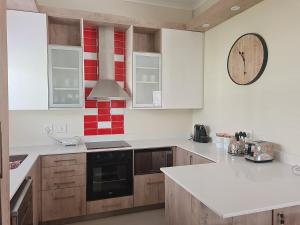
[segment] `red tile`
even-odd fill
[[[94,38],[85,37],[84,40],[84,45],[92,45],[97,46],[97,40],[98,39]]]
[[[97,67],[98,65],[98,64],[97,60],[84,60],[84,65],[87,66],[93,66]]]
[[[84,69],[84,73],[87,74],[97,74],[97,66],[87,66],[85,65]]]
[[[123,128],[124,126],[124,121],[116,121],[118,122],[114,121],[112,123],[112,128]]]
[[[125,68],[125,62],[115,62],[115,68]]]
[[[117,40],[118,41],[115,40],[114,44],[115,48],[123,48],[124,50],[125,46],[125,42]]]
[[[98,120],[99,122],[104,121],[111,121],[111,116],[109,115],[98,115]]]
[[[108,101],[99,101],[98,104],[98,108],[110,108],[110,102]]]
[[[85,45],[84,48],[84,52],[88,52],[97,53],[98,49],[97,46],[87,45]]]
[[[85,115],[84,118],[84,123],[95,122],[97,122],[98,118],[98,116],[96,115]]]
[[[124,121],[124,115],[112,115],[111,118],[112,121]]]
[[[101,115],[110,115],[110,108],[99,108],[98,110],[98,114]]]
[[[97,73],[95,74],[85,74],[85,80],[96,81],[98,80],[98,76]]]
[[[85,131],[87,129],[97,129],[98,128],[98,124],[95,120],[95,122],[84,123],[84,127]]]
[[[125,53],[125,49],[123,48],[115,48],[115,54],[117,54],[124,55]]]
[[[92,90],[92,88],[85,88],[85,98],[87,98],[91,92]]]
[[[97,108],[97,101],[95,100],[86,100],[85,103],[85,108]]]
[[[126,101],[124,100],[112,100],[111,103],[111,108],[126,108]]]
[[[112,130],[110,129],[98,129],[98,135],[104,135],[111,134]]]
[[[120,75],[125,75],[125,68],[115,68],[115,74]]]
[[[113,130],[112,128],[112,132],[111,130],[112,134],[124,134],[124,128],[114,128]]]
[[[115,75],[115,81],[125,81],[125,76],[123,75]]]
[[[97,129],[86,129],[88,130],[84,130],[84,135],[86,136],[93,135],[97,135],[98,134]]]
[[[97,39],[97,29],[84,29],[84,38],[88,38]]]

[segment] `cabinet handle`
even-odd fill
[[[52,198],[55,200],[60,200],[74,198],[75,196],[76,195],[72,195],[68,196],[56,197]]]
[[[75,181],[71,181],[73,182],[66,182],[54,183],[54,185],[68,185],[75,184]]]
[[[280,225],[284,225],[285,223],[285,217],[283,213],[279,213],[277,214],[278,220]]]
[[[190,164],[192,164],[193,158],[192,154],[191,156],[190,154]]]
[[[76,159],[61,159],[53,161],[57,163],[58,162],[65,162],[72,161],[76,161]]]
[[[57,174],[68,173],[75,172],[74,168],[73,170],[68,170],[56,171],[53,173]]]
[[[148,185],[152,185],[163,184],[165,182],[163,181],[158,181],[156,182],[147,182]]]
[[[105,209],[110,208],[117,207],[121,207],[121,203],[117,203],[119,204],[105,205],[101,207]]]

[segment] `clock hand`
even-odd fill
[[[245,76],[247,72],[246,71],[246,66],[245,57],[245,53],[240,51],[239,50],[239,54],[242,58],[244,66],[244,74]]]

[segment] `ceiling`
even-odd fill
[[[193,10],[199,7],[206,2],[210,0],[122,0],[128,2],[132,2],[141,4],[145,4],[159,6],[174,8],[189,10]]]

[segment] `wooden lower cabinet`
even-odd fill
[[[42,209],[42,217],[43,221],[57,220],[67,218],[80,216],[84,214],[85,205],[84,196],[85,192],[83,191],[83,187],[73,187],[71,188],[58,189],[54,190],[42,191],[43,206]]]
[[[41,178],[42,200],[42,222],[57,220],[86,215],[86,154],[82,153],[78,154],[71,154],[47,156],[41,156]]]
[[[293,206],[295,207],[284,208],[282,209],[274,210],[273,217],[273,221],[274,221],[273,225],[282,225],[280,224],[289,225],[299,225],[300,223],[300,206]]]
[[[177,149],[175,149],[173,154],[174,158],[174,166],[179,166],[190,165],[191,163],[190,159],[190,155],[188,151],[185,150],[178,147],[175,148]]]
[[[190,155],[190,159],[191,165],[200,164],[214,163],[214,162],[210,160],[205,158],[193,153],[189,153]]]
[[[260,213],[253,214],[235,217],[224,219],[217,215],[189,193],[186,191],[172,180],[166,176],[165,180],[166,190],[166,203],[165,210],[166,220],[168,225],[272,225],[272,211],[268,211]]]
[[[155,174],[139,175],[134,176],[134,207],[135,207],[158,204],[160,203],[164,203],[165,199],[165,191],[164,178],[164,174],[160,173]]]
[[[87,204],[87,213],[88,215],[93,214],[108,212],[112,211],[116,211],[118,210],[132,208],[133,206],[133,196],[127,196],[123,197],[120,197],[107,199],[94,201],[88,201]]]

